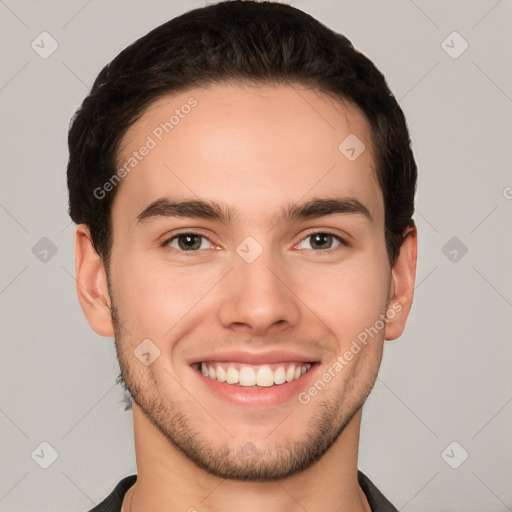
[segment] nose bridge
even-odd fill
[[[296,298],[290,289],[290,284],[286,283],[287,277],[283,261],[274,252],[271,247],[265,248],[249,237],[238,246],[233,259],[233,269],[225,286],[226,291],[220,310],[221,321],[225,327],[244,325],[254,331],[263,332],[277,324],[290,326],[297,323],[300,313]]]

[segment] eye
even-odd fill
[[[167,246],[181,251],[192,252],[196,252],[201,249],[208,249],[203,242],[206,241],[211,245],[212,245],[210,241],[204,236],[196,233],[187,232],[175,235],[162,243],[162,246]]]
[[[302,247],[305,249],[313,250],[317,252],[323,252],[327,253],[334,252],[339,246],[344,245],[349,245],[340,237],[332,233],[326,232],[315,232],[317,233],[312,233],[302,239],[301,244],[309,239],[311,240],[309,243],[310,247]],[[334,246],[334,249],[332,245],[336,243],[338,244]]]

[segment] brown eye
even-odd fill
[[[203,242],[204,240],[209,242],[207,238],[201,235],[194,233],[183,233],[176,235],[166,241],[163,245],[172,247],[179,250],[183,251],[194,252],[200,249],[205,249]]]
[[[311,236],[311,244],[312,248],[317,249],[327,249],[331,248],[333,241],[333,236],[329,234],[325,233],[319,233]]]
[[[338,246],[342,245],[346,245],[343,239],[338,236],[331,233],[325,232],[316,232],[318,233],[313,233],[303,238],[300,243],[302,243],[309,239],[310,241],[309,243],[310,247],[303,247],[303,249],[309,249],[314,250],[318,252],[328,252],[328,250],[335,250]]]

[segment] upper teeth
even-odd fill
[[[258,386],[265,387],[282,384],[286,382],[290,382],[299,378],[307,372],[311,367],[311,363],[288,363],[279,365],[273,370],[270,365],[254,366],[225,363],[213,363],[203,362],[201,365],[201,371],[204,376],[223,382],[236,385],[237,384],[244,387]]]

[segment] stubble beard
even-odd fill
[[[191,420],[190,416],[171,398],[160,393],[158,384],[153,375],[126,347],[135,346],[125,330],[111,295],[111,309],[115,335],[115,347],[121,371],[117,380],[154,426],[170,443],[198,467],[216,477],[239,481],[266,482],[283,479],[307,469],[320,459],[333,445],[364,403],[374,386],[377,374],[371,379],[358,379],[358,375],[351,374],[342,387],[337,387],[337,393],[328,395],[324,401],[319,396],[307,406],[298,403],[293,407],[315,407],[315,411],[307,422],[300,439],[277,443],[267,443],[262,446],[261,439],[243,442],[234,447],[227,433],[225,442],[216,442],[208,436],[208,430],[204,428],[215,421],[207,412],[198,406],[197,411],[204,415],[201,422]],[[285,421],[293,421],[293,411]],[[286,428],[286,424],[280,424],[279,429]],[[194,425],[198,425],[204,430],[198,430]]]

